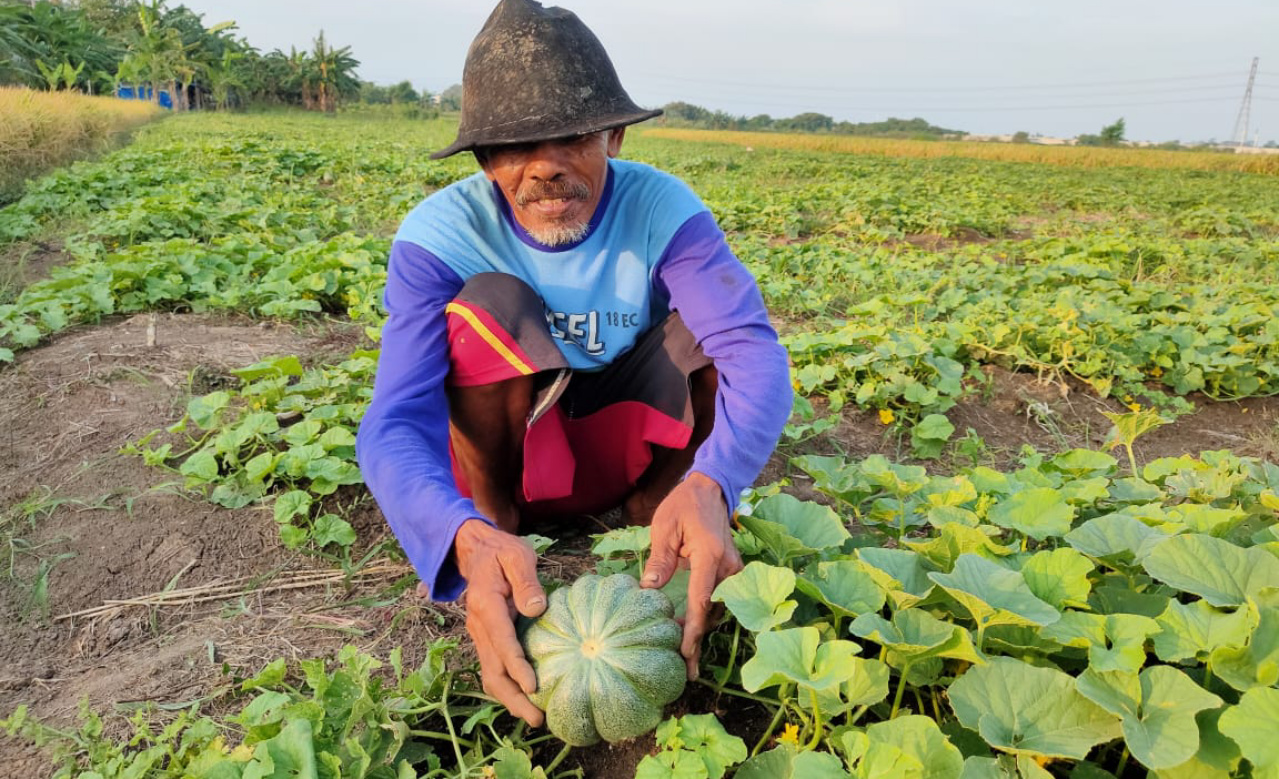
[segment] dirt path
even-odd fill
[[[141,316],[69,332],[46,346],[20,356],[16,366],[0,374],[0,562],[13,564],[13,577],[0,579],[0,619],[8,628],[0,634],[0,716],[21,704],[58,723],[71,720],[81,698],[106,711],[148,701],[174,703],[202,698],[227,683],[221,668],[256,669],[274,659],[325,655],[348,641],[373,642],[383,638],[393,616],[402,631],[448,629],[456,620],[451,612],[407,599],[374,607],[341,605],[382,593],[408,570],[401,565],[353,587],[330,583],[273,593],[264,590],[300,571],[325,566],[282,549],[269,509],[226,510],[182,493],[178,474],[146,466],[139,457],[120,454],[120,448],[182,417],[188,397],[226,380],[229,371],[273,355],[297,353],[315,360],[345,357],[359,341],[358,328],[339,325],[298,329],[215,317],[163,315],[154,320]],[[234,581],[255,576],[241,588],[246,595],[175,607],[122,609],[74,619],[56,619],[115,599],[136,598],[165,590]],[[0,765],[11,766],[26,751],[10,741],[0,741]],[[380,517],[371,506],[362,510],[356,524],[383,533]]]

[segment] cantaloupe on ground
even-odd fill
[[[623,573],[605,577],[589,574],[551,594],[547,611],[523,634],[524,649],[538,676],[538,690],[530,699],[547,713],[547,726],[553,734],[572,746],[586,746],[602,740],[614,742],[636,737],[654,729],[661,720],[664,706],[681,695],[686,681],[686,667],[679,650],[683,630],[673,619],[673,606],[660,590],[640,589],[635,578]]]

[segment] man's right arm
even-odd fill
[[[536,678],[517,639],[510,608],[535,618],[546,608],[546,597],[536,577],[536,554],[518,537],[497,529],[457,492],[448,449],[448,406],[443,384],[450,368],[445,307],[461,289],[462,280],[435,257],[412,243],[395,242],[389,263],[386,302],[389,318],[384,328],[374,397],[361,424],[357,440],[358,457],[365,480],[412,564],[436,600],[454,600],[466,586],[461,570],[467,574],[467,627],[479,654],[484,688],[515,714],[537,727],[544,717],[526,696],[536,690]]]
[[[433,600],[454,600],[465,586],[452,553],[454,538],[464,521],[481,517],[472,502],[459,494],[452,473],[448,447],[448,407],[444,384],[449,368],[447,327],[444,309],[462,287],[462,279],[437,258],[415,244],[399,240],[393,244],[388,267],[385,302],[389,317],[382,331],[382,347],[373,396],[357,435],[357,458],[365,480],[412,565],[430,589]]]

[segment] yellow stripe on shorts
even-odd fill
[[[446,313],[455,314],[462,317],[480,336],[484,341],[523,375],[530,375],[537,372],[506,346],[468,307],[452,302],[446,305]]]

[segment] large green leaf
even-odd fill
[[[796,601],[788,599],[795,587],[796,577],[792,569],[773,566],[754,560],[738,573],[722,581],[715,590],[712,599],[725,605],[742,626],[755,633],[764,632],[784,623],[790,618],[796,607]]]
[[[1202,710],[1219,708],[1223,702],[1219,697],[1206,691],[1182,672],[1169,666],[1160,665],[1145,669],[1138,674],[1126,671],[1099,672],[1089,668],[1077,679],[1076,686],[1080,693],[1111,713],[1121,717],[1124,736],[1131,754],[1144,765],[1152,769],[1173,768],[1191,759],[1199,750],[1199,729],[1195,716]]]
[[[794,745],[784,744],[774,749],[752,758],[741,765],[734,775],[734,779],[851,779],[838,758],[828,753],[805,751],[799,751]]]
[[[1144,665],[1147,658],[1145,647],[1148,638],[1159,630],[1157,623],[1151,618],[1133,614],[1109,614],[1104,617],[1105,642],[1092,644],[1089,648],[1089,658],[1090,668],[1096,671],[1137,671]]]
[[[926,598],[935,586],[929,577],[930,569],[919,554],[911,550],[868,547],[857,550],[858,559],[867,565],[867,570],[884,589],[896,608],[906,608]]]
[[[281,776],[286,776],[292,779],[318,779],[313,728],[310,719],[300,717],[288,720],[277,735],[256,745],[252,760],[244,767],[243,779],[270,779]]]
[[[856,643],[844,640],[823,641],[816,627],[801,627],[763,633],[756,636],[756,651],[754,656],[741,667],[742,686],[751,693],[767,687],[785,683],[793,683],[823,691],[852,679],[858,669],[853,661],[860,648]]]
[[[822,492],[854,505],[858,504],[876,491],[862,475],[860,469],[843,457],[837,456],[803,455],[791,459],[791,463],[813,477],[815,487]]]
[[[1219,609],[1202,600],[1185,605],[1173,599],[1163,614],[1155,619],[1161,631],[1153,636],[1154,649],[1159,658],[1167,662],[1177,662],[1189,659],[1206,660],[1211,652],[1222,646],[1245,646],[1255,624],[1251,618],[1257,613],[1254,609],[1242,608],[1231,611]]]
[[[1073,677],[1055,669],[1035,667],[1013,658],[992,658],[988,664],[971,668],[952,684],[949,691],[952,706],[960,722],[966,727],[976,731],[993,747],[1014,754],[1082,759],[1095,745],[1113,740],[1121,734],[1120,720],[1083,696],[1076,690]]]
[[[635,779],[709,779],[709,775],[705,764],[696,752],[680,749],[678,750],[664,750],[655,755],[646,755],[636,767]],[[499,778],[495,771],[494,777]]]
[[[913,779],[924,776],[924,764],[918,757],[907,753],[898,746],[880,741],[873,741],[863,732],[855,730],[847,730],[839,735],[838,744],[852,773],[853,779],[863,779],[892,777],[896,779]]]
[[[1223,540],[1200,534],[1185,534],[1165,539],[1150,552],[1144,563],[1146,571],[1153,577],[1169,585],[1202,597],[1214,606],[1237,606],[1266,587],[1279,587],[1279,558],[1260,548],[1242,548]]]
[[[1072,547],[1088,556],[1100,559],[1111,559],[1129,561],[1141,561],[1156,542],[1165,538],[1167,533],[1147,525],[1136,518],[1125,514],[1116,513],[1090,519],[1065,535],[1064,539]]]
[[[1057,609],[1035,596],[1020,573],[1012,571],[975,554],[962,554],[950,574],[932,573],[928,576],[962,605],[980,625],[1007,624],[1029,624],[1046,625],[1057,621],[1061,617]]]
[[[1014,550],[996,543],[984,530],[999,531],[991,526],[971,527],[958,523],[949,523],[941,526],[936,536],[920,540],[906,540],[905,545],[922,555],[930,564],[943,571],[950,571],[959,555],[966,553],[974,553],[993,560],[1011,554]]]
[[[1172,508],[1168,513],[1169,519],[1185,526],[1190,531],[1218,537],[1223,537],[1245,520],[1249,514],[1238,508],[1219,508],[1201,504],[1185,503]]]
[[[963,769],[963,757],[958,749],[943,734],[935,721],[928,717],[916,715],[910,715],[870,725],[865,732],[871,744],[880,743],[893,746],[920,762],[922,769],[919,773],[908,773],[894,774],[906,779],[958,779]],[[867,772],[866,776],[888,776],[888,774]]]
[[[637,768],[636,779],[683,779],[688,776],[703,779],[720,779],[729,767],[746,759],[748,752],[742,739],[729,734],[713,714],[691,715],[671,717],[658,726],[655,736],[657,746],[663,750],[658,755],[645,757]]]
[[[870,482],[898,496],[905,497],[926,488],[931,482],[925,467],[903,465],[890,462],[887,458],[881,455],[872,455],[864,460],[861,467],[862,472]]]
[[[1052,775],[1038,764],[1032,757],[1021,755],[1002,755],[998,758],[976,756],[968,757],[965,761],[960,779],[1052,779]]]
[[[811,710],[815,699],[821,710],[827,717],[833,717],[859,706],[869,706],[881,702],[888,696],[890,673],[889,666],[877,659],[854,657],[853,662],[855,669],[852,677],[838,686],[816,691],[806,687],[799,688],[800,706]]]
[[[762,500],[755,507],[751,517],[782,525],[789,534],[808,548],[818,550],[839,547],[850,538],[850,534],[836,513],[828,507],[813,502],[803,501],[785,493],[778,493]]]
[[[1035,553],[1022,565],[1020,571],[1030,590],[1037,597],[1060,610],[1069,607],[1086,608],[1091,586],[1088,576],[1094,569],[1094,564],[1077,551],[1064,547],[1052,550],[1043,550]]]
[[[1173,768],[1159,769],[1152,772],[1155,779],[1231,779],[1243,757],[1238,745],[1230,738],[1222,734],[1219,729],[1219,719],[1230,707],[1201,711],[1195,718],[1199,728],[1199,751],[1189,760]]]
[[[1043,540],[1053,536],[1062,536],[1069,532],[1076,510],[1068,504],[1060,491],[1046,487],[1021,490],[991,509],[987,516],[989,521],[1002,527],[1015,529],[1037,540]]]
[[[807,566],[796,583],[802,592],[823,603],[842,616],[854,616],[865,613],[878,611],[885,603],[886,593],[871,574],[865,570],[864,564],[854,559],[835,560]]]
[[[930,657],[950,657],[980,663],[972,644],[969,631],[962,627],[936,618],[922,609],[901,609],[894,613],[890,622],[877,614],[863,614],[853,621],[849,629],[854,635],[876,642],[890,650],[890,664],[900,667],[904,664],[911,664]]]
[[[1279,765],[1279,689],[1268,687],[1254,689],[1244,693],[1237,705],[1229,708],[1222,714],[1219,725],[1221,732],[1235,741],[1244,755],[1255,767],[1269,769]]]
[[[1244,691],[1257,687],[1268,687],[1279,683],[1279,590],[1268,588],[1259,592],[1255,598],[1250,598],[1245,608],[1238,610],[1245,613],[1249,624],[1254,626],[1245,641],[1217,647],[1209,654],[1208,665],[1212,671],[1237,690]]]
[[[1118,461],[1112,456],[1104,452],[1086,449],[1074,449],[1053,457],[1050,463],[1053,468],[1070,476],[1074,479],[1083,479],[1093,477],[1108,476],[1116,472]]]

